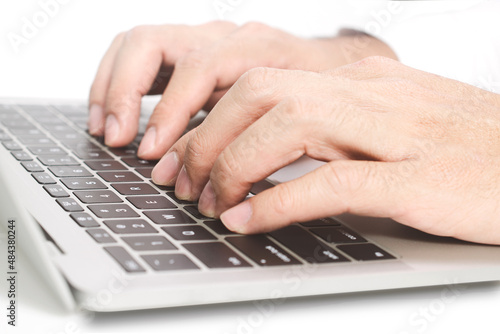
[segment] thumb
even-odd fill
[[[229,229],[239,233],[257,233],[266,232],[280,228],[295,222],[311,220],[344,213],[380,217],[389,217],[393,218],[402,214],[405,190],[408,184],[398,172],[398,165],[406,162],[382,162],[366,161],[338,160],[330,162],[307,174],[297,179],[278,185],[255,196],[222,213],[221,220]]]

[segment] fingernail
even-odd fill
[[[187,174],[186,167],[182,166],[181,170],[178,175],[176,184],[175,189],[175,194],[177,198],[185,200],[191,200],[191,182]]]
[[[245,201],[230,209],[229,209],[221,214],[220,218],[224,224],[230,229],[236,232],[240,233],[244,233],[246,229],[246,226],[250,219],[252,215],[252,210],[251,206],[250,201],[247,200]]]
[[[155,127],[151,127],[149,128],[148,128],[142,140],[141,141],[138,151],[138,155],[141,156],[146,155],[151,151],[154,149],[156,142],[156,129]]]
[[[215,204],[216,196],[214,190],[210,181],[209,180],[205,187],[200,196],[198,207],[199,211],[204,215],[208,217],[214,217],[215,215]]]
[[[106,121],[105,130],[105,142],[107,145],[111,144],[115,141],[119,134],[120,129],[119,128],[119,124],[117,118],[112,114],[111,114],[107,117]]]
[[[95,135],[101,135],[104,127],[103,116],[103,110],[101,106],[100,105],[92,104],[89,109],[88,129],[89,129],[90,134]]]
[[[154,183],[161,185],[172,185],[173,181],[174,181],[181,166],[180,165],[178,154],[174,150],[163,157],[157,164],[154,168],[152,172],[152,178]]]

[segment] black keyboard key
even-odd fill
[[[47,173],[43,172],[39,172],[37,173],[33,173],[32,175],[38,183],[43,184],[54,184],[57,182]]]
[[[131,237],[121,237],[129,246],[135,250],[140,251],[150,251],[171,250],[176,250],[177,248],[169,241],[165,237],[159,236],[135,236]]]
[[[368,242],[363,237],[351,230],[345,227],[323,227],[321,228],[311,228],[310,231],[317,235],[329,243],[335,243],[333,244],[344,243],[355,243]]]
[[[2,141],[2,145],[8,150],[11,151],[22,150],[21,146],[16,142],[12,141]]]
[[[85,164],[91,168],[93,170],[99,171],[114,170],[126,170],[127,168],[122,164],[118,161],[110,160],[89,160],[91,161],[86,161]]]
[[[109,151],[116,155],[116,156],[125,157],[129,156],[130,157],[135,157],[137,154],[137,147],[135,146],[129,145],[129,146],[113,148],[109,148]]]
[[[83,160],[109,160],[113,161],[113,158],[107,153],[98,149],[97,145],[96,147],[91,150],[81,149],[76,149],[74,153],[78,157]]]
[[[145,271],[136,260],[133,259],[130,255],[123,247],[116,246],[103,247],[127,272],[143,272]]]
[[[74,194],[81,201],[86,204],[107,203],[120,203],[124,201],[120,198],[113,192],[109,190],[95,190],[93,191],[75,191]]]
[[[25,169],[29,172],[43,172],[44,170],[37,162],[33,161],[23,161],[25,162],[21,162],[21,163]]]
[[[142,180],[137,175],[132,172],[128,171],[117,171],[115,172],[102,172],[96,173],[101,177],[105,180],[105,181],[114,183],[115,182],[138,182]]]
[[[193,204],[197,202],[183,200],[179,199],[175,196],[175,192],[171,191],[170,191],[166,193],[169,198],[170,198],[174,201],[179,204]]]
[[[198,226],[174,226],[162,227],[163,230],[172,237],[177,240],[189,241],[200,240],[216,240],[217,238],[202,226]]]
[[[250,235],[248,236],[241,236],[227,237],[226,240],[227,241],[242,252],[249,257],[259,265],[264,266],[285,265],[300,264],[300,262],[264,235]]]
[[[106,231],[103,229],[86,229],[87,232],[96,242],[101,243],[114,243],[116,242],[114,238]]]
[[[336,247],[348,255],[359,261],[383,260],[388,259],[395,259],[395,257],[374,244],[366,243],[362,244],[352,244],[340,245]]]
[[[27,149],[32,153],[36,155],[52,155],[50,156],[59,155],[67,155],[66,151],[59,147],[55,146],[48,146],[34,147],[32,146]]]
[[[135,170],[141,175],[145,178],[151,179],[152,169],[154,168],[136,168]]]
[[[55,176],[60,177],[89,177],[93,175],[85,168],[80,166],[70,167],[72,166],[70,166],[60,166],[56,167],[50,167],[48,168]]]
[[[102,150],[99,146],[92,142],[86,137],[82,135],[78,134],[75,133],[75,137],[74,139],[66,138],[58,138],[61,139],[67,139],[63,142],[66,147],[67,147],[76,152],[100,151]]]
[[[158,231],[148,223],[141,219],[129,219],[127,220],[114,220],[104,221],[104,224],[110,228],[114,233],[121,234],[128,234],[151,233],[158,233]]]
[[[184,209],[191,214],[196,218],[205,220],[208,219],[212,219],[209,217],[207,217],[200,213],[198,210],[197,206],[193,205],[194,206],[186,206],[188,205],[184,206]]]
[[[37,121],[39,123],[43,125],[46,129],[50,130],[52,128],[49,126],[55,125],[62,126],[61,129],[67,129],[68,125],[62,120],[58,118],[51,116],[36,116],[38,117],[34,117]]]
[[[42,187],[50,194],[50,196],[57,198],[68,197],[69,197],[69,195],[64,189],[62,186],[55,184],[53,185],[46,185]]]
[[[52,146],[56,145],[55,142],[48,138],[44,136],[32,136],[28,137],[18,137],[19,141],[25,145],[36,146],[40,147],[47,146]]]
[[[33,160],[31,156],[27,153],[23,151],[14,151],[10,153],[17,159],[15,160],[22,161],[29,161]]]
[[[44,133],[38,129],[34,128],[25,129],[19,128],[21,129],[10,129],[10,132],[14,134],[17,137],[21,137],[34,136],[38,137],[39,136],[44,136]]]
[[[38,157],[38,159],[43,165],[48,166],[79,166],[79,163],[73,158],[69,156],[65,155],[42,155]]]
[[[126,199],[133,204],[136,208],[141,209],[163,209],[176,208],[175,204],[170,201],[165,197],[161,196],[137,196],[133,197],[127,197]]]
[[[61,181],[68,189],[73,190],[80,190],[101,189],[107,189],[107,187],[99,180],[95,178],[67,178],[65,179],[61,179]]]
[[[70,198],[60,198],[56,199],[56,201],[65,211],[70,212],[78,212],[83,211],[83,209],[74,199]]]
[[[235,252],[226,245],[219,242],[210,242],[206,243],[197,243],[183,244],[184,247],[195,256],[209,268],[231,268],[250,267],[251,265]]]
[[[99,205],[89,205],[88,207],[97,217],[102,218],[129,218],[140,217],[132,208],[125,204],[113,204]]]
[[[257,194],[261,192],[270,188],[274,187],[274,184],[273,184],[266,180],[262,180],[252,185],[252,187],[250,191],[250,193],[255,194]]]
[[[146,195],[159,194],[159,192],[153,188],[153,187],[148,184],[144,183],[131,183],[123,184],[117,183],[119,184],[112,184],[113,189],[114,188],[123,195]]]
[[[36,127],[25,119],[16,119],[14,120],[4,120],[0,122],[7,128],[12,129],[36,129]]]
[[[216,220],[212,221],[206,221],[203,223],[216,233],[220,235],[235,235],[237,234],[233,232],[228,229],[225,226],[220,220]]]
[[[99,223],[97,223],[93,217],[91,217],[88,213],[80,212],[76,212],[78,213],[74,213],[70,214],[70,216],[79,226],[84,227],[100,227]]]
[[[313,227],[332,226],[340,226],[341,224],[338,220],[331,218],[321,218],[323,219],[319,219],[301,223],[299,224],[306,227]]]
[[[42,124],[43,127],[51,133],[54,134],[62,133],[67,134],[72,134],[76,131],[75,130],[66,124],[61,124],[58,122],[53,123],[55,124],[48,123]]]
[[[179,210],[156,210],[154,211],[144,211],[144,214],[149,218],[156,224],[195,224],[196,222],[186,214]]]
[[[155,184],[152,180],[149,181],[156,187],[163,191],[173,191],[175,190],[175,186],[167,186]],[[190,202],[191,205],[194,202]]]
[[[182,254],[157,254],[153,255],[143,255],[142,258],[156,271],[184,270],[199,269],[188,257]]]
[[[349,260],[310,234],[305,230],[298,226],[287,226],[287,227],[268,233],[276,240],[296,254],[303,258],[305,260],[310,263],[344,262]]]
[[[136,157],[123,157],[122,160],[124,162],[129,166],[132,167],[140,168],[141,167],[154,167],[157,162],[158,161],[152,161],[140,159]]]

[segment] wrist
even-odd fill
[[[349,29],[342,29],[337,36],[328,38],[317,38],[309,40],[312,48],[316,51],[312,64],[316,64],[316,68],[311,68],[311,70],[321,71],[334,68],[356,62],[364,58],[372,56],[382,56],[397,60],[397,57],[393,50],[384,42],[372,36],[360,31]]]

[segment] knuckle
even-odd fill
[[[322,179],[321,183],[325,185],[324,189],[326,198],[331,198],[333,203],[343,203],[346,207],[348,206],[344,203],[344,199],[347,198],[351,199],[350,191],[357,188],[356,183],[358,183],[354,174],[349,169],[345,167],[340,163],[333,164],[329,163],[324,166],[325,169],[323,174],[322,172]]]
[[[123,40],[127,34],[127,32],[120,32],[120,33],[116,35],[113,41],[114,42],[119,42],[123,41]]]
[[[259,22],[253,21],[243,24],[238,30],[241,32],[248,34],[254,34],[258,33],[269,32],[270,30],[274,30],[267,25]]]
[[[234,175],[238,175],[242,170],[238,157],[239,156],[238,152],[235,152],[233,148],[227,146],[221,153],[217,159],[212,170],[213,178],[217,177],[221,182],[226,182],[234,177]]]
[[[148,39],[151,34],[152,30],[152,27],[147,25],[140,25],[131,29],[125,33],[124,32],[124,37],[126,41],[134,43],[142,42],[146,39]]]
[[[388,69],[392,69],[395,67],[401,66],[401,63],[397,61],[387,57],[379,56],[369,56],[351,65],[356,69],[361,70],[383,74],[387,72]]]
[[[275,85],[274,83],[278,78],[280,70],[270,68],[262,67],[256,67],[246,72],[237,80],[236,84],[238,88],[248,93],[254,93],[258,95],[265,94],[266,96],[270,89],[274,90]]]
[[[389,65],[387,64],[397,63],[397,62],[389,58],[381,56],[369,56],[359,61],[360,66],[361,65],[373,67],[381,67]]]
[[[200,161],[201,161],[203,156],[206,151],[208,146],[207,141],[203,135],[199,131],[195,131],[188,140],[184,157],[184,162],[186,166],[198,166]]]
[[[274,200],[273,203],[273,207],[276,213],[280,216],[288,216],[296,201],[295,198],[294,193],[289,184],[290,183],[283,183],[273,188],[273,196]]]

